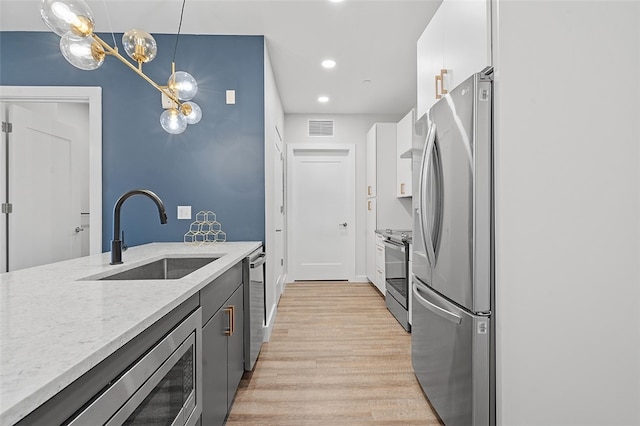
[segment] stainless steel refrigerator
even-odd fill
[[[446,425],[495,425],[495,383],[493,275],[492,82],[492,69],[488,68],[467,79],[434,104],[417,125],[424,137],[413,140],[413,187],[419,189],[414,198],[412,290],[413,321],[412,328],[412,363],[416,376],[433,407]]]

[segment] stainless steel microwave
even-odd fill
[[[202,387],[200,371],[202,367],[201,330],[201,309],[197,309],[151,349],[145,355],[122,374],[87,407],[67,424],[75,426],[84,425],[136,425],[165,424],[175,426],[194,426],[199,419],[202,411]]]

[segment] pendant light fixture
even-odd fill
[[[126,31],[122,38],[123,47],[126,53],[135,63],[128,60],[118,52],[117,46],[112,47],[94,33],[95,22],[91,10],[83,0],[41,0],[41,16],[46,25],[54,32],[60,36],[60,50],[65,59],[74,66],[83,70],[93,70],[99,68],[107,55],[114,56],[154,87],[170,100],[168,108],[161,114],[160,122],[164,130],[171,134],[180,134],[186,129],[188,124],[197,124],[203,115],[199,106],[190,100],[197,94],[197,82],[191,74],[183,71],[175,71],[175,57],[185,4],[186,0],[183,1],[170,76],[165,86],[157,84],[143,72],[142,65],[154,59],[157,53],[157,45],[155,39],[147,32],[137,29]]]

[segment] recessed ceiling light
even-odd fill
[[[329,101],[329,97],[325,96],[321,96],[319,97],[318,98],[318,102],[325,103]]]
[[[327,59],[323,61],[321,63],[324,68],[329,69],[334,68],[336,65],[336,61],[332,59]]]
[[[330,0],[330,2],[338,3],[344,1],[342,0]]]

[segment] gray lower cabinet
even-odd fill
[[[205,287],[123,346],[118,350],[17,423],[16,426],[46,426],[66,424],[74,418],[117,380],[119,376],[144,356],[182,322],[200,308],[203,326],[201,339],[194,344],[202,348],[202,368],[194,374],[202,376],[202,400],[196,403],[202,406],[201,426],[223,425],[225,421],[244,371],[244,316],[243,261],[239,262]],[[196,334],[199,334],[200,323],[198,319]]]
[[[201,304],[204,312],[209,313],[215,311],[208,321],[208,315],[203,315],[202,345],[203,373],[203,398],[202,425],[212,426],[223,425],[230,409],[244,370],[244,341],[243,306],[244,296],[242,284],[242,270],[239,263],[201,291]]]

